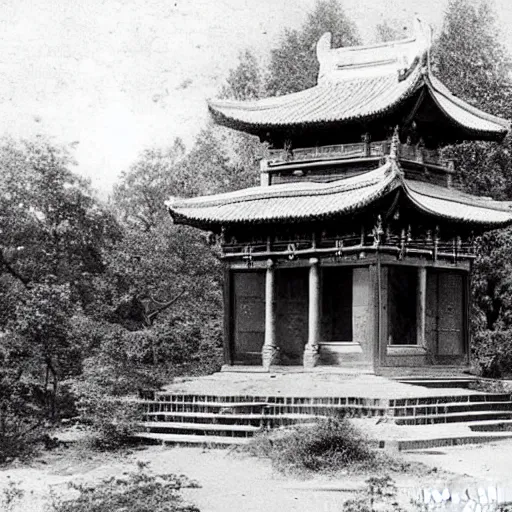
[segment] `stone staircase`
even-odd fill
[[[336,415],[354,417],[378,417],[379,422],[401,426],[413,426],[464,423],[470,423],[480,433],[512,430],[512,396],[507,393],[471,393],[450,395],[448,389],[446,395],[395,399],[349,397],[233,396],[215,396],[161,392],[150,393],[141,400],[144,406],[144,415],[139,432],[134,435],[142,441],[160,443],[230,445],[247,443],[252,436],[266,430],[286,427],[296,424],[312,423],[320,418]]]

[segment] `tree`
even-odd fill
[[[402,39],[406,37],[405,28],[398,20],[385,20],[380,23],[376,25],[375,32],[375,38],[377,43],[380,43],[398,40]]]
[[[198,195],[228,189],[239,177],[220,143],[219,134],[205,128],[199,135],[191,151],[177,160],[169,157],[170,151],[149,150],[143,153],[140,158],[121,178],[113,198],[113,204],[122,219],[132,219],[137,211],[152,222],[128,222],[123,238],[111,253],[106,275],[109,286],[108,298],[109,320],[134,333],[130,338],[137,345],[141,362],[163,365],[197,362],[200,355],[211,349],[217,350],[221,343],[220,334],[221,300],[220,265],[215,253],[208,244],[208,236],[192,228],[173,225],[163,202],[171,196]],[[153,192],[158,200],[149,204],[145,197]]]
[[[153,148],[145,150],[137,161],[131,166],[129,170],[122,173],[118,183],[114,186],[113,203],[118,209],[121,214],[121,219],[129,225],[140,225],[144,231],[152,231],[161,221],[165,213],[164,202],[172,195],[182,195],[186,196],[191,194],[184,182],[181,170],[181,164],[185,155],[185,147],[181,139],[177,138],[169,148],[163,149]]]
[[[14,287],[13,280],[27,287],[33,284],[45,282],[48,276],[53,276],[59,284],[69,283],[76,299],[87,300],[81,293],[81,285],[88,281],[90,275],[101,273],[104,267],[103,255],[104,247],[118,238],[119,230],[114,218],[95,198],[88,183],[73,173],[70,168],[74,163],[67,148],[55,145],[45,140],[23,140],[18,142],[11,139],[4,139],[0,144],[0,227],[2,234],[0,245],[0,271],[10,278],[9,282]]]
[[[2,235],[0,246],[0,391],[0,458],[7,453],[16,453],[41,436],[40,428],[44,421],[57,419],[61,412],[70,413],[73,405],[63,381],[81,372],[85,343],[84,333],[79,331],[80,321],[96,302],[97,290],[94,285],[105,270],[106,254],[119,238],[120,229],[113,215],[94,196],[88,183],[72,171],[73,159],[70,149],[42,138],[19,141],[6,137],[0,141],[0,228]]]
[[[229,71],[226,83],[221,89],[219,96],[225,98],[230,98],[238,100],[247,100],[256,99],[262,96],[264,84],[261,70],[257,59],[252,51],[247,49],[238,55],[238,66]]]
[[[467,101],[491,113],[508,118],[512,117],[510,69],[511,60],[499,38],[495,14],[488,2],[473,0],[450,0],[446,12],[442,30],[434,49],[434,65],[436,73],[450,90]]]
[[[286,29],[278,46],[271,51],[271,57],[265,87],[265,94],[269,96],[278,96],[306,89],[315,85],[318,73],[318,63],[316,57],[316,44],[321,36],[326,32],[330,32],[332,36],[332,43],[334,47],[340,47],[354,45],[360,42],[355,26],[346,16],[338,0],[317,0],[313,11],[308,14],[305,22],[299,30]]]
[[[18,305],[15,317],[9,326],[11,331],[22,339],[30,356],[27,370],[35,381],[40,383],[46,400],[47,411],[52,419],[56,416],[56,402],[59,383],[64,379],[80,372],[81,353],[80,346],[72,343],[71,329],[74,306],[71,299],[70,287],[66,284],[60,285],[54,283],[52,278],[46,283],[33,285]]]

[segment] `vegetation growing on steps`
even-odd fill
[[[359,467],[363,467],[376,461],[376,455],[369,446],[368,440],[352,425],[348,419],[331,417],[313,424],[299,425],[280,430],[272,431],[253,438],[246,448],[249,453],[256,456],[268,457],[276,469],[282,472],[300,473],[305,472],[331,472]]]

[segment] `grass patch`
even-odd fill
[[[65,500],[54,495],[50,510],[55,512],[200,512],[197,507],[185,502],[181,494],[181,489],[188,487],[197,488],[199,484],[182,475],[167,474],[159,475],[153,475],[146,470],[146,464],[138,462],[138,471],[107,479],[95,484],[82,485],[72,484],[70,486],[76,496]]]
[[[327,418],[312,425],[298,425],[285,429],[271,431],[256,437],[247,445],[246,450],[252,455],[269,458],[274,468],[281,472],[288,473],[331,472],[348,469],[368,467],[378,459],[375,451],[371,449],[368,439],[345,418]]]

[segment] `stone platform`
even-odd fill
[[[399,382],[385,377],[338,370],[318,370],[311,372],[280,370],[265,373],[223,372],[204,377],[179,379],[159,391],[147,394],[142,402],[145,410],[138,437],[146,441],[191,444],[229,445],[246,443],[253,435],[266,430],[319,421],[332,416],[347,416],[353,419],[370,438],[372,442],[383,448],[408,450],[467,443],[491,442],[512,437],[512,398],[510,393],[485,393],[457,387],[427,387]],[[445,385],[449,385],[450,380],[444,377]]]
[[[351,397],[391,399],[417,397],[450,395],[454,396],[471,394],[476,392],[458,387],[435,389],[402,383],[397,380],[368,373],[361,373],[359,369],[345,369],[317,368],[313,371],[306,372],[301,369],[278,369],[271,371],[256,370],[250,374],[245,368],[241,371],[220,372],[209,376],[188,378],[179,378],[173,383],[165,386],[164,391],[171,393],[210,395],[232,395],[314,397]]]

